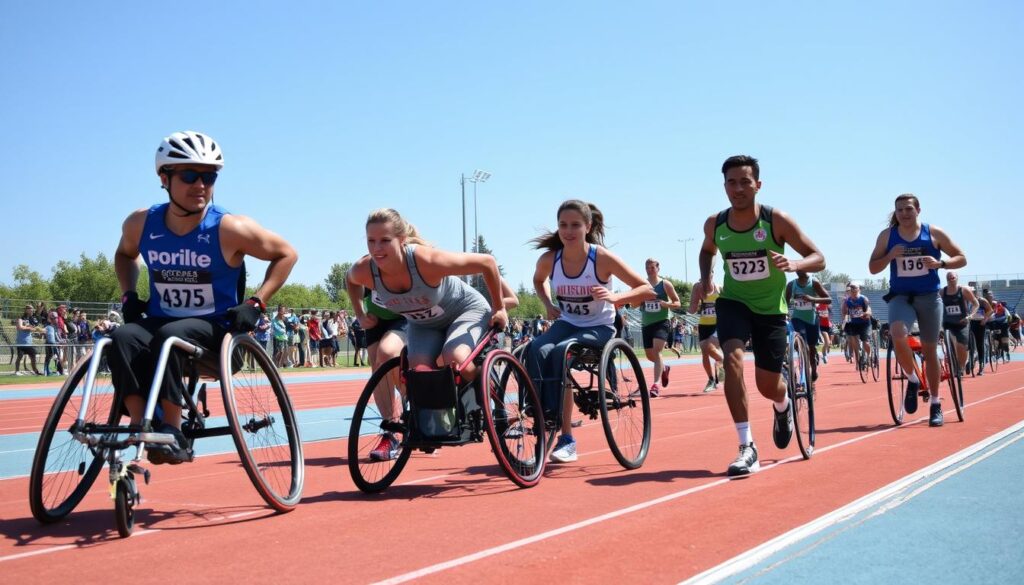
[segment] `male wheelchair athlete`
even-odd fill
[[[384,490],[397,478],[414,450],[433,452],[436,448],[482,442],[486,433],[501,470],[517,485],[524,488],[536,485],[543,474],[547,445],[540,399],[523,367],[509,352],[494,345],[496,331],[490,330],[461,367],[447,367],[423,371],[409,369],[405,353],[380,365],[367,382],[352,414],[348,444],[348,465],[352,479],[361,491],[372,493]],[[475,363],[480,369],[475,380],[469,383],[462,378],[462,371],[467,363]]]
[[[56,522],[74,510],[88,492],[106,462],[109,467],[110,495],[115,502],[115,518],[119,535],[127,538],[134,528],[134,510],[140,499],[135,477],[140,474],[148,485],[150,473],[144,466],[147,445],[175,443],[173,434],[153,432],[160,418],[155,418],[161,384],[172,351],[181,351],[188,357],[183,369],[187,373],[181,427],[190,455],[195,439],[230,434],[248,476],[263,499],[276,511],[289,512],[300,500],[304,477],[303,454],[294,412],[283,382],[263,347],[246,334],[226,334],[219,355],[175,336],[167,339],[161,347],[141,426],[120,424],[124,407],[108,376],[99,375],[111,339],[99,339],[92,352],[75,366],[55,399],[40,435],[30,474],[29,499],[33,516],[42,523]],[[226,426],[213,427],[207,402],[206,381],[220,381]],[[135,457],[127,461],[122,453],[135,446]]]
[[[649,451],[651,436],[651,414],[649,389],[638,359],[631,346],[623,338],[613,337],[601,348],[573,341],[566,347],[563,358],[562,399],[558,403],[563,409],[575,404],[582,414],[594,420],[600,415],[605,436],[613,456],[625,469],[636,469],[642,465]],[[561,427],[561,413],[547,413],[545,419],[548,447],[555,445],[555,436]],[[528,343],[516,348],[516,356],[521,359],[526,355]],[[571,404],[565,393],[571,395]]]

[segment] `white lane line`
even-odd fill
[[[1006,437],[1024,429],[1024,420],[1010,427],[938,462],[900,479],[870,494],[762,544],[683,582],[684,585],[701,585],[717,583],[748,569],[780,551],[802,540],[890,499],[922,479],[940,472],[968,458]]]
[[[376,582],[374,585],[391,585],[405,582],[467,564],[544,540],[655,506],[717,486],[729,483],[729,479],[725,478],[650,500],[528,537],[493,547]],[[908,426],[914,423],[906,423],[900,427],[894,426],[876,431],[816,450],[816,455],[861,441]],[[762,466],[760,474],[786,463],[802,460],[802,456],[797,455]],[[1022,390],[1024,385],[1011,390],[977,401],[968,405],[978,404]],[[920,471],[910,476],[916,479],[922,476]],[[924,421],[928,417],[923,417],[914,422]],[[1024,427],[1024,422],[1017,425]],[[1000,434],[1005,435],[1007,430]]]
[[[74,545],[64,545],[37,550],[29,552],[21,553],[0,557],[0,562],[12,561],[24,558],[36,556],[70,549],[87,548],[76,544]],[[135,538],[160,532],[162,529],[147,529],[134,532],[131,537]]]

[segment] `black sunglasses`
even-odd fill
[[[184,170],[174,171],[185,184],[193,184],[201,178],[203,182],[206,186],[212,186],[216,181],[219,174],[215,171],[199,171],[188,169]]]

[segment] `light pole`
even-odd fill
[[[489,172],[477,169],[469,180],[473,185],[474,226],[474,242],[473,251],[479,252],[478,220],[477,205],[477,184],[480,183],[485,182],[492,176]]]
[[[687,243],[695,239],[691,237],[689,238],[681,239],[677,239],[677,241],[682,243],[684,247],[684,273],[687,284],[691,284],[688,277],[688,268],[687,247]]]

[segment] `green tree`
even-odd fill
[[[352,265],[351,261],[342,263],[336,263],[332,265],[327,276],[324,280],[324,282],[328,296],[334,302],[341,303],[343,298],[347,299],[346,286],[346,279],[347,273]]]
[[[519,304],[516,308],[509,312],[510,317],[523,318],[521,319],[534,318],[539,314],[544,315],[545,313],[544,306],[537,295],[521,286],[517,293]]]
[[[12,270],[13,286],[3,286],[3,292],[4,296],[17,299],[40,300],[52,300],[49,282],[39,273],[30,269],[27,265],[22,264],[17,266]]]
[[[825,269],[815,274],[818,280],[823,283],[838,283],[845,284],[851,281],[852,277],[848,274],[843,272],[835,273],[827,269]]]
[[[322,285],[318,284],[311,287],[300,283],[287,283],[269,299],[263,300],[270,309],[278,305],[282,305],[292,308],[339,308],[339,304],[331,300],[326,288]],[[255,291],[257,286],[249,294]]]
[[[104,254],[100,253],[93,260],[82,253],[77,264],[62,259],[53,269],[53,274],[50,281],[50,291],[54,298],[84,302],[109,302],[118,300],[121,292],[112,262]]]

